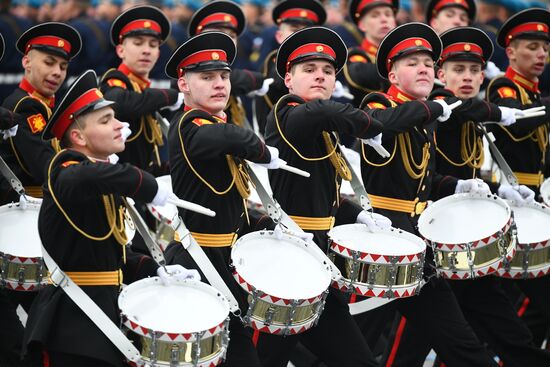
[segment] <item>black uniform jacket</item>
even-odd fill
[[[45,171],[50,159],[56,153],[50,142],[43,141],[41,135],[52,113],[53,102],[41,97],[37,92],[31,93],[19,87],[2,103],[3,107],[20,115],[20,122],[16,135],[6,140],[0,140],[0,154],[24,186],[41,186],[45,178]],[[1,203],[18,200],[18,195],[10,188],[2,187]]]
[[[44,185],[44,198],[39,214],[38,229],[43,245],[62,270],[72,272],[89,272],[123,270],[125,283],[150,275],[154,275],[157,266],[152,259],[127,252],[127,262],[123,264],[123,246],[111,235],[101,241],[89,238],[81,234],[70,224],[65,215],[78,227],[89,236],[102,237],[110,231],[102,195],[113,195],[116,211],[122,205],[121,196],[127,196],[143,202],[151,202],[159,188],[153,176],[129,164],[112,164],[92,161],[82,154],[72,150],[63,150],[53,158],[49,178],[52,192],[48,187],[48,181]],[[122,364],[123,357],[108,339],[60,288],[50,285],[38,293],[31,309],[26,327],[25,344],[37,342],[52,350],[100,359],[117,366]],[[119,286],[82,286],[82,288],[113,322],[119,324],[119,313],[117,302]]]
[[[366,96],[362,105],[369,115],[381,121],[384,125],[383,140],[383,145],[392,155],[388,158],[382,158],[370,147],[363,143],[362,148],[361,170],[363,182],[368,193],[378,196],[403,200],[424,202],[430,199],[436,199],[454,193],[456,185],[456,179],[448,176],[442,176],[435,172],[435,154],[433,140],[433,131],[435,127],[437,118],[442,114],[443,110],[439,104],[431,101],[412,100],[408,98],[396,88],[392,87],[387,94],[375,92]],[[407,213],[391,210],[374,208],[379,212],[392,220],[393,226],[415,234],[417,217]],[[419,177],[411,177],[406,166],[410,166],[413,174]],[[424,169],[415,167],[421,165],[424,160]]]
[[[211,234],[242,233],[245,221],[245,204],[233,181],[234,179],[229,167],[227,156],[234,157],[237,162],[244,159],[259,163],[268,163],[271,158],[269,151],[261,140],[250,130],[226,123],[204,111],[197,109],[191,109],[173,116],[169,133],[169,148],[173,191],[179,198],[199,204],[214,210],[217,214],[213,218],[185,210],[179,209],[180,214],[187,228],[193,232]],[[233,278],[229,269],[229,265],[231,246],[225,247],[202,247],[206,254],[244,308],[247,304],[245,298],[238,296],[242,291]],[[197,268],[179,242],[173,242],[165,252],[168,263],[177,263],[187,267]]]
[[[276,67],[276,61],[277,49],[268,54],[264,62],[262,71],[265,78],[273,78],[274,82],[270,85],[269,90],[264,96],[259,96],[255,97],[255,112],[259,127],[260,133],[264,134],[268,116],[275,103],[282,97],[288,93],[288,89],[285,84],[283,79],[277,74]]]
[[[13,127],[17,124],[16,118],[16,114],[15,114],[11,111],[5,108],[1,107],[0,108],[0,130],[5,130],[9,129]]]
[[[279,149],[280,157],[289,164],[309,172],[311,176],[307,178],[280,170],[273,170],[269,172],[270,183],[273,190],[273,195],[287,214],[296,216],[313,217],[323,217],[336,216],[336,224],[354,223],[361,208],[349,200],[340,201],[339,187],[341,179],[328,157],[324,159],[310,160],[327,156],[328,151],[322,134],[324,131],[345,134],[361,138],[370,138],[379,134],[383,128],[379,121],[368,116],[365,112],[350,105],[327,100],[313,100],[306,103],[303,99],[295,95],[287,95],[280,99],[268,117],[266,129],[266,143]],[[325,251],[327,250],[326,231],[314,231],[316,243]]]
[[[548,130],[550,123],[550,118],[546,115],[537,117],[522,119],[509,127],[497,126],[492,126],[491,129],[496,139],[495,143],[514,172],[537,174],[544,172],[545,153],[548,147]],[[541,95],[537,88],[536,84],[516,73],[513,69],[509,68],[504,76],[492,80],[487,89],[487,99],[495,104],[520,109],[524,109],[546,105],[546,109],[550,109],[550,103],[541,99]],[[541,182],[535,185],[527,185],[537,192]]]
[[[447,121],[438,124],[435,133],[436,153],[436,171],[441,174],[450,175],[462,179],[469,179],[481,176],[479,170],[483,162],[483,133],[476,127],[478,123],[489,121],[497,122],[501,120],[501,113],[497,105],[475,98],[463,100],[462,104],[454,110],[451,116]],[[455,97],[452,91],[445,89],[437,89],[430,95],[429,100]]]
[[[142,169],[149,169],[153,165],[160,164],[155,156],[155,145],[161,145],[153,139],[155,133],[160,133],[160,128],[156,119],[155,112],[162,108],[176,103],[178,96],[178,91],[174,89],[163,89],[149,88],[147,83],[130,74],[125,73],[126,68],[109,69],[101,79],[100,89],[105,99],[115,101],[114,107],[117,119],[129,123],[132,134],[127,138],[125,150],[118,154],[121,162],[131,163]]]

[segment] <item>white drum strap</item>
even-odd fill
[[[185,225],[181,217],[180,216],[179,222],[176,228],[174,228],[178,235],[182,245],[188,252],[207,279],[211,286],[222,292],[229,302],[231,312],[236,315],[240,315],[240,310],[239,305],[235,297],[209,259]]]
[[[86,293],[65,274],[51,257],[42,245],[42,251],[44,260],[51,274],[50,278],[55,286],[60,287],[69,297],[90,319],[128,360],[138,364],[141,362],[141,356],[139,351],[133,344],[112,321]]]

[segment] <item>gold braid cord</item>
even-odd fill
[[[284,134],[280,126],[278,115],[279,102],[285,98],[281,97],[274,107],[274,113],[276,125],[279,133],[284,142],[302,159],[306,161],[320,161],[329,158],[331,163],[342,178],[348,181],[351,181],[351,173],[346,163],[343,159],[340,152],[337,152],[337,146],[332,141],[328,132],[324,131],[323,133],[323,137],[327,150],[327,154],[321,157],[316,157],[312,158],[303,156],[295,146],[291,144]]]
[[[66,212],[59,202],[53,190],[51,183],[51,172],[53,165],[57,158],[65,150],[63,150],[55,156],[51,161],[48,170],[47,182],[50,193],[54,202],[69,224],[79,233],[86,238],[96,241],[103,241],[113,235],[119,244],[125,246],[128,241],[125,232],[125,228],[123,206],[119,207],[118,214],[118,218],[113,195],[102,195],[102,199],[104,204],[107,222],[110,229],[104,236],[94,236],[87,233],[75,224],[68,214]]]
[[[419,179],[423,178],[425,171],[427,167],[430,155],[429,150],[429,143],[425,143],[422,148],[422,159],[420,163],[415,163],[412,149],[412,145],[410,139],[410,135],[407,133],[403,134],[398,134],[398,141],[400,149],[404,167],[410,177],[414,179]]]
[[[460,167],[467,165],[472,168],[476,169],[480,169],[484,160],[483,139],[475,134],[475,126],[473,122],[470,121],[462,125],[461,131],[460,150],[462,162],[455,162],[448,157],[442,150],[436,142],[436,149],[447,162],[453,166]]]
[[[244,127],[245,123],[245,119],[246,113],[243,106],[242,105],[235,96],[230,96],[228,103],[228,108],[231,115],[231,119],[234,124],[240,127]]]

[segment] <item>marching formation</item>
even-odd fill
[[[414,0],[425,9],[422,21],[403,21],[398,0],[352,0],[348,1],[284,0],[274,2],[269,12],[273,26],[251,36],[251,15],[240,1],[185,1],[187,37],[181,35],[182,23],[174,23],[174,12],[155,3],[124,7],[113,1],[108,31],[86,18],[66,18],[90,8],[87,1],[60,0],[49,15],[34,26],[21,28],[18,18],[0,18],[0,55],[8,56],[4,71],[0,62],[0,85],[5,88],[13,79],[8,69],[16,58],[24,70],[11,90],[2,89],[0,113],[0,366],[95,366],[252,366],[256,367],[315,366],[425,366],[430,351],[437,356],[432,366],[465,367],[550,367],[550,196],[549,91],[544,89],[550,46],[550,11],[537,6],[511,13],[494,29],[486,15],[499,6],[471,0]],[[243,1],[260,9],[267,5],[260,1]],[[334,25],[336,7],[343,22]]]

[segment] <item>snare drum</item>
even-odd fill
[[[540,190],[541,196],[544,202],[547,206],[550,206],[550,178],[547,178],[543,183],[540,188]]]
[[[122,322],[128,333],[137,335],[141,343],[141,354],[144,365],[161,366],[183,366],[208,367],[220,364],[225,357],[228,341],[229,303],[221,293],[207,284],[191,280],[173,280],[171,284],[164,286],[158,276],[137,281],[124,288],[117,299],[122,318]]]
[[[513,257],[515,250],[515,231],[510,206],[498,196],[490,194],[483,194],[463,193],[446,197],[430,204],[420,216],[418,222],[418,228],[421,235],[428,241],[434,252],[434,258],[438,274],[448,279],[470,279],[494,273]]]
[[[156,218],[157,222],[155,237],[156,242],[161,248],[164,251],[169,244],[174,240],[174,233],[175,235],[174,227],[177,227],[179,220],[179,215],[178,208],[173,204],[168,203],[163,206],[156,206],[151,204],[147,205],[149,212]],[[171,176],[167,175],[155,178],[157,181],[161,181],[167,184],[171,187]]]
[[[0,281],[2,286],[17,291],[36,291],[47,285],[47,271],[42,258],[41,241],[38,232],[38,217],[41,199],[34,199],[26,204],[26,209],[21,209],[18,204],[9,204],[0,207]]]
[[[504,265],[504,267],[498,271],[499,276],[510,278],[521,278],[526,279],[544,276],[550,272],[550,207],[542,205],[538,203],[532,203],[521,207],[512,207],[515,222],[517,226],[517,246],[516,253],[512,261]]]
[[[422,279],[424,258],[426,249],[426,245],[422,239],[410,233],[394,228],[370,232],[365,224],[347,224],[334,227],[328,234],[330,239],[330,256],[342,273],[342,278],[333,281],[333,286],[343,291],[350,292],[363,296],[374,297],[395,298],[408,297],[417,294]]]
[[[301,333],[314,326],[321,315],[331,279],[331,271],[326,259],[310,247],[316,245],[307,243],[293,236],[284,235],[282,240],[277,239],[272,231],[260,231],[247,234],[239,239],[232,248],[231,255],[234,277],[241,286],[249,295],[248,299],[249,307],[244,319],[247,324],[257,330],[267,333],[285,335]]]

